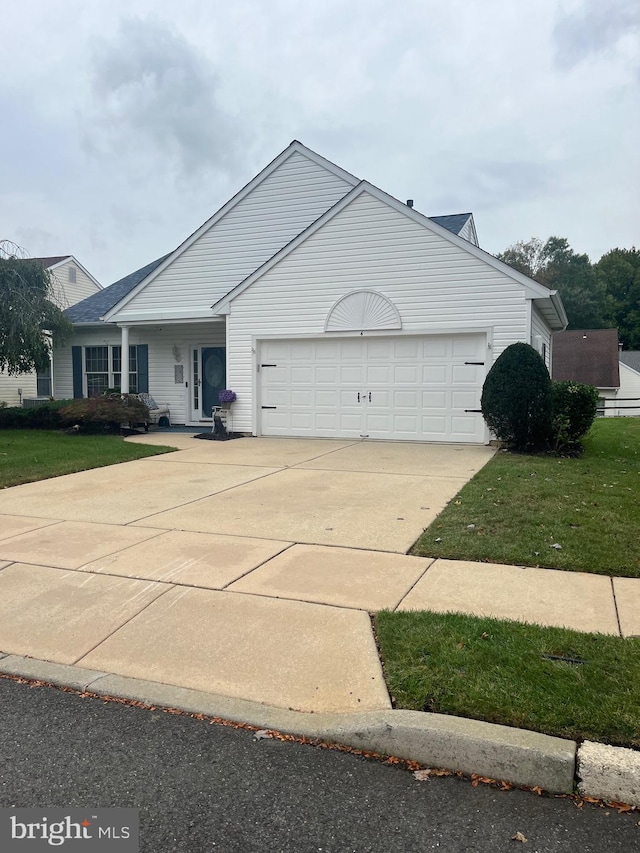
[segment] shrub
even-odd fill
[[[147,422],[149,415],[148,407],[135,397],[129,395],[118,396],[76,399],[70,403],[59,412],[63,425],[68,426],[77,426],[84,432],[119,432],[122,424],[133,424]]]
[[[492,367],[487,376],[482,390],[481,403],[482,414],[490,430],[511,449],[521,451],[541,449],[547,445],[551,434],[552,422],[552,384],[544,360],[529,344],[515,343],[504,350]]]
[[[597,388],[591,385],[568,381],[557,381],[552,383],[552,409],[553,413],[552,430],[552,442],[554,449],[559,450],[575,447],[590,428],[596,416],[599,396]]]
[[[30,408],[14,407],[0,408],[0,429],[18,428],[23,429],[59,429],[62,425],[59,411],[70,404],[70,400],[60,400],[56,401],[47,401],[41,405]]]

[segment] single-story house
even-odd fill
[[[549,360],[551,332],[566,327],[566,315],[559,294],[520,273],[479,248],[472,214],[428,217],[402,202],[294,141],[176,249],[68,310],[76,329],[72,342],[55,353],[56,396],[88,396],[117,385],[124,391],[148,391],[159,404],[169,404],[172,422],[196,426],[209,422],[221,388],[234,390],[233,429],[250,435],[357,438],[484,443],[490,438],[478,408],[485,374],[505,347],[517,341],[532,343]],[[122,352],[129,352],[128,372],[122,372]]]
[[[640,416],[640,353],[621,351],[617,328],[606,329],[572,330],[554,333],[552,339],[552,366],[551,375],[554,380],[570,380],[596,386],[599,392],[599,416]]]
[[[34,258],[51,273],[53,281],[53,299],[60,309],[64,309],[102,290],[102,286],[77,260],[72,254],[58,256]],[[16,376],[12,376],[0,370],[0,400],[5,402],[10,406],[33,403],[43,399],[48,399],[52,394],[52,368],[50,364],[49,369],[42,373],[33,372]]]

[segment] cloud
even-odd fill
[[[190,181],[202,176],[203,172],[228,170],[237,159],[239,129],[221,101],[221,81],[213,63],[174,28],[157,18],[130,18],[122,20],[115,38],[99,41],[92,57],[92,93],[95,100],[91,128],[86,134],[90,151],[112,157],[115,153],[135,164],[135,168],[162,159],[165,170],[176,170],[178,176]]]
[[[611,3],[600,0],[584,0],[579,6],[571,11],[565,11],[558,16],[553,33],[556,63],[560,68],[569,69],[593,55],[612,49],[624,38],[640,31],[640,6],[636,0],[615,0]],[[638,52],[636,44],[636,57]]]

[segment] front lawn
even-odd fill
[[[0,430],[0,488],[36,481],[84,470],[104,466],[168,452],[174,448],[128,443],[118,436],[108,435],[69,435],[59,431],[23,430]]]
[[[555,568],[640,578],[640,418],[604,418],[596,421],[585,441],[585,454],[579,459],[521,455],[499,452],[459,493],[413,546],[411,553],[416,555]]]
[[[449,714],[503,724],[572,739],[587,739],[640,749],[640,703],[637,698],[640,681],[640,639],[624,638],[455,614],[382,611],[376,617],[375,622],[387,684],[395,707]]]

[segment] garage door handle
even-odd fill
[[[472,362],[468,361],[463,363],[466,365],[471,365],[484,366],[485,363],[483,362]]]
[[[269,409],[274,410],[278,407],[274,406],[261,406],[262,409]]]
[[[368,401],[371,402],[371,392],[369,392],[368,395]]]
[[[359,392],[358,391],[357,398],[357,402],[360,402],[360,396],[361,396]]]

